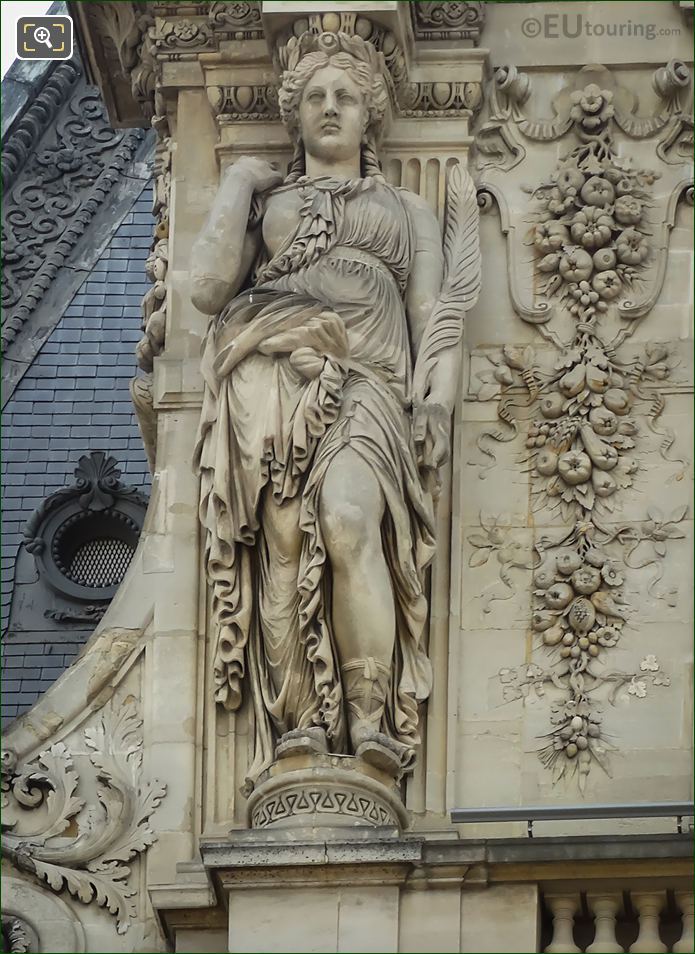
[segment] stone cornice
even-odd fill
[[[3,166],[12,182],[31,148],[31,160],[24,163],[23,172],[6,195],[3,212],[4,249],[2,342],[5,347],[13,342],[24,324],[37,307],[105,199],[130,163],[144,135],[141,131],[116,132],[111,129],[96,91],[81,82],[66,88],[69,93],[52,117],[54,121],[41,137],[38,117],[47,118],[42,105],[31,118],[26,116],[26,133],[8,155],[8,164]],[[42,228],[37,233],[35,216],[41,210]],[[53,104],[53,91],[47,99]]]
[[[481,3],[432,3],[411,5],[411,12],[396,4],[387,4],[369,13],[314,11],[310,5],[293,13],[280,4],[250,2],[74,4],[74,10],[91,75],[100,86],[114,126],[144,125],[151,117],[165,114],[164,102],[181,88],[205,84],[218,124],[241,121],[278,120],[276,83],[283,64],[283,51],[291,37],[304,33],[345,32],[366,38],[383,54],[391,92],[393,113],[398,116],[460,119],[472,117],[482,105],[481,51],[470,49],[479,37],[483,14]],[[452,44],[456,45],[456,63],[451,62]]]
[[[82,74],[81,66],[77,60],[70,60],[58,64],[49,76],[41,90],[16,123],[3,143],[2,154],[2,181],[4,189],[8,189],[25,163],[32,150],[68,98],[75,84]]]

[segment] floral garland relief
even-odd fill
[[[607,700],[611,705],[622,688],[637,699],[646,695],[648,685],[667,686],[670,680],[653,654],[644,657],[637,672],[608,671],[605,657],[620,641],[629,616],[622,589],[628,569],[654,568],[649,593],[675,607],[676,589],[658,590],[667,541],[685,537],[678,525],[688,510],[679,506],[667,518],[655,507],[649,508],[647,521],[608,527],[601,522],[620,502],[620,492],[632,486],[639,465],[633,453],[638,430],[636,404],[648,401],[647,422],[660,439],[661,454],[667,461],[675,437],[657,424],[666,402],[651,386],[666,379],[675,363],[663,344],[647,344],[641,358],[623,356],[619,348],[644,312],[625,299],[639,292],[648,267],[665,251],[651,248],[649,214],[653,202],[650,190],[660,174],[636,167],[616,153],[611,129],[614,112],[612,91],[591,83],[572,92],[566,128],[572,128],[580,142],[556,167],[549,180],[531,192],[536,210],[528,241],[533,250],[536,292],[575,318],[574,338],[567,346],[542,328],[538,329],[562,351],[552,371],[546,374],[534,365],[534,349],[506,346],[493,371],[477,375],[484,382],[478,399],[485,399],[502,384],[499,414],[509,431],[485,431],[477,445],[494,463],[494,456],[481,439],[512,440],[519,432],[519,396],[526,392],[529,411],[525,459],[531,473],[533,510],[559,513],[565,525],[558,540],[544,537],[535,544],[536,558],[527,561],[496,518],[482,517],[483,534],[472,534],[469,566],[481,566],[494,552],[501,567],[502,595],[493,592],[484,605],[513,595],[510,572],[515,567],[533,569],[533,610],[531,624],[535,646],[548,658],[548,666],[530,665],[499,671],[505,701],[543,693],[549,683],[563,693],[551,706],[551,729],[542,740],[539,758],[553,773],[553,781],[575,774],[581,791],[594,763],[610,774],[607,755],[611,747],[595,692],[610,684]],[[620,329],[609,338],[608,326]]]

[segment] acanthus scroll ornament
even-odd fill
[[[130,861],[147,850],[157,838],[148,821],[166,793],[166,786],[155,780],[149,782],[142,779],[143,742],[140,733],[141,722],[132,703],[126,702],[118,710],[106,709],[100,715],[95,726],[84,729],[83,736],[92,770],[89,781],[76,767],[76,759],[68,745],[57,741],[28,764],[18,766],[13,753],[5,749],[2,758],[3,815],[2,854],[18,869],[30,873],[56,893],[65,891],[85,904],[96,902],[116,918],[117,933],[125,933],[137,915],[136,890],[130,882]],[[89,801],[87,793],[96,784],[96,801]]]

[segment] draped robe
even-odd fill
[[[194,460],[201,479],[200,518],[206,533],[206,562],[217,632],[214,662],[215,698],[230,710],[240,706],[242,681],[249,680],[255,719],[255,751],[250,782],[273,760],[275,738],[292,729],[319,726],[325,729],[331,752],[347,753],[349,744],[339,657],[332,629],[330,567],[319,520],[319,504],[326,471],[343,448],[350,447],[372,469],[386,501],[381,536],[396,609],[396,635],[390,687],[381,729],[400,744],[406,769],[418,744],[417,705],[429,696],[432,670],[421,643],[427,611],[423,573],[434,552],[433,504],[418,472],[409,411],[412,358],[404,300],[415,244],[412,222],[402,192],[376,179],[303,179],[280,188],[298,189],[302,200],[297,227],[271,259],[256,270],[253,287],[234,298],[210,325],[202,356],[205,391]],[[271,559],[262,526],[262,498],[270,492],[279,505],[292,498],[300,501],[301,551],[299,573]]]

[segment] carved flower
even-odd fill
[[[591,84],[581,91],[576,91],[571,94],[571,100],[573,104],[570,114],[571,118],[588,132],[595,132],[605,125],[614,114],[614,108],[611,103],[612,97],[612,92],[600,89],[596,84]]]
[[[633,225],[638,223],[642,216],[642,203],[636,198],[629,195],[622,195],[615,201],[614,214],[616,219],[620,224],[627,225]]]
[[[575,591],[583,595],[589,595],[597,590],[601,583],[601,574],[598,569],[591,567],[581,567],[572,574],[571,580]]]
[[[553,252],[560,248],[569,241],[569,235],[566,226],[561,223],[553,221],[537,224],[534,230],[534,245],[536,249],[543,253]]]
[[[611,240],[611,231],[614,226],[613,218],[604,210],[595,205],[587,205],[577,212],[573,218],[570,231],[573,239],[582,244],[585,248],[593,250],[605,245]]]
[[[617,644],[620,638],[620,632],[616,627],[608,626],[604,626],[593,631],[590,635],[590,639],[605,648],[612,648]]]
[[[616,298],[621,293],[622,287],[622,283],[618,273],[610,269],[595,275],[592,281],[592,287],[604,301],[610,301]]]
[[[178,24],[175,30],[175,34],[180,40],[185,42],[193,40],[199,34],[199,27],[193,22],[187,22],[183,22]]]
[[[649,248],[648,244],[641,233],[631,227],[623,231],[618,237],[616,243],[616,252],[619,261],[625,264],[634,265],[640,264],[649,256]]]
[[[83,157],[75,150],[71,148],[59,148],[45,151],[37,155],[37,161],[41,166],[53,167],[61,172],[71,172],[79,169],[83,161]]]
[[[615,190],[612,184],[605,178],[598,176],[592,176],[586,182],[582,188],[580,194],[582,199],[587,205],[604,208],[612,203],[615,198]]]
[[[652,654],[647,654],[640,664],[640,670],[646,672],[655,672],[659,670],[659,663],[656,656]]]
[[[585,251],[581,249],[574,249],[566,254],[560,259],[559,268],[560,273],[567,282],[573,282],[578,283],[587,279],[591,276],[593,269],[593,261],[591,256]]]
[[[606,584],[613,587],[622,585],[624,578],[621,571],[620,565],[613,561],[606,561],[601,568],[601,575]]]
[[[558,465],[558,469],[561,476],[566,483],[572,485],[577,485],[585,482],[590,478],[592,469],[592,464],[588,455],[580,451],[571,451],[564,454],[559,458]]]

